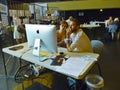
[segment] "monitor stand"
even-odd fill
[[[40,52],[41,44],[41,39],[35,39],[35,41],[32,54],[39,57],[39,61],[43,61],[49,59],[45,56],[41,56]]]
[[[35,41],[32,54],[36,56],[39,56],[40,48],[40,43],[41,45],[40,40],[41,39],[35,39]]]

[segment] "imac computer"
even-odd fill
[[[56,33],[56,29],[55,25],[50,25],[36,24],[25,24],[26,32],[27,37],[28,47],[33,49],[36,47],[34,45],[36,44],[40,50],[38,51],[43,51],[51,53],[57,53],[57,40]],[[41,40],[38,42],[37,39]]]

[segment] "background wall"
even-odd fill
[[[57,2],[59,1],[55,2],[48,2],[48,7],[56,7],[60,10],[80,10],[83,9],[81,10],[86,9],[99,9],[103,8],[101,9],[106,8],[120,8],[120,0],[80,0],[74,1],[76,0],[72,1],[67,1]]]
[[[65,1],[67,0],[59,1],[58,0],[55,2],[49,2],[47,3],[49,8],[57,8],[60,13],[60,14],[59,18],[64,17],[66,19],[70,16],[72,16],[76,18],[80,19],[81,23],[90,21],[91,20],[98,20],[102,21],[106,20],[109,16],[113,16],[113,18],[116,17],[120,17],[120,0],[76,0],[68,1],[70,0]],[[27,9],[28,11],[29,7],[28,9],[29,4],[23,3],[25,4],[16,4],[9,6],[9,9],[25,9],[23,10]],[[100,11],[101,8],[104,11]]]
[[[114,8],[116,9],[111,8],[113,9],[103,9],[103,11],[100,11],[100,9],[92,9],[88,10],[90,9],[86,10],[72,10],[60,11],[61,15],[60,16],[65,18],[66,20],[69,16],[73,16],[75,18],[79,19],[81,23],[87,22],[88,24],[90,20],[91,21],[92,20],[93,21],[94,20],[99,21],[103,21],[109,18],[109,16],[112,16],[113,18],[117,17],[120,18],[120,14],[119,11],[120,13],[120,8]]]

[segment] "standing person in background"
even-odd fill
[[[13,37],[15,40],[17,45],[18,44],[21,43],[18,41],[22,38],[20,34],[17,29],[19,24],[20,26],[21,24],[21,19],[16,16],[14,16],[13,19],[14,28]]]
[[[78,52],[93,52],[92,48],[91,43],[88,37],[83,31],[80,27],[80,23],[75,19],[74,19],[72,20],[71,21],[71,22],[66,34],[66,39],[65,40],[66,46],[68,50],[68,51],[72,51],[75,52],[73,51]]]
[[[57,30],[57,45],[63,47],[67,46],[65,45],[64,40],[66,36],[66,32],[68,25],[66,21],[64,20],[63,19],[60,23],[60,28],[61,29]]]
[[[27,41],[26,37],[25,24],[22,23],[21,25],[18,25],[17,30],[19,33],[21,37],[20,41],[18,41],[22,43],[26,41]]]

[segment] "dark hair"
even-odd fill
[[[75,19],[70,20],[76,23],[78,25],[80,25],[80,21],[79,20],[74,18]]]

